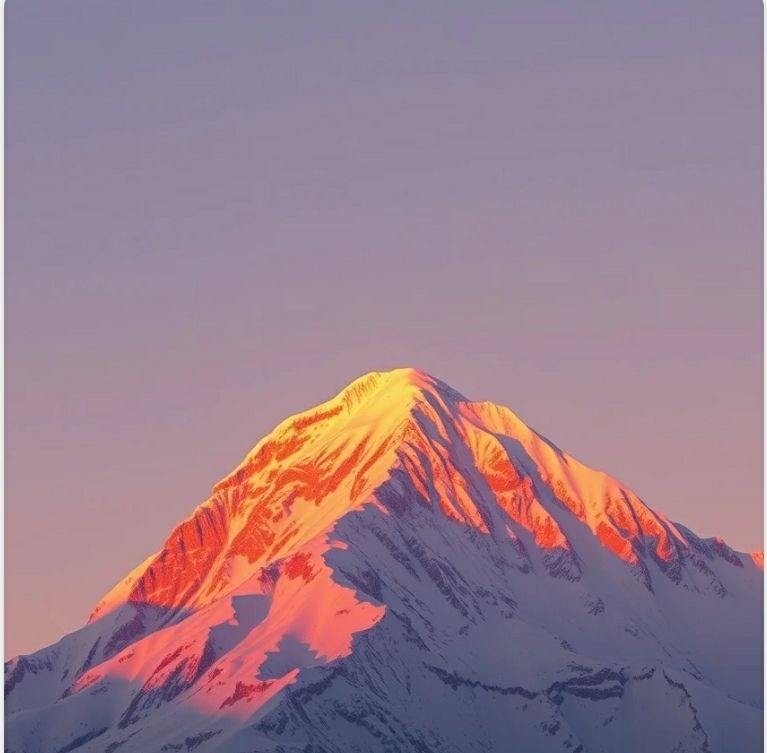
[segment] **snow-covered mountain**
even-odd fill
[[[183,751],[241,753],[467,753],[471,752],[568,753],[751,753],[762,749],[762,556],[737,553],[719,539],[703,539],[651,509],[619,481],[585,466],[536,433],[504,406],[468,400],[447,385],[415,369],[366,374],[321,406],[289,418],[263,439],[195,511],[172,532],[162,547],[101,599],[84,628],[33,654],[6,663],[6,752],[15,753],[142,753]]]

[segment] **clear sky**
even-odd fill
[[[323,400],[363,372],[410,364],[433,373],[470,397],[504,403],[567,451],[629,484],[647,503],[704,535],[720,534],[742,551],[762,547],[761,266],[761,3],[755,0],[392,2],[212,2],[197,0],[10,0],[6,5],[6,301],[6,652],[34,650],[82,624],[102,593],[148,555],[264,433],[285,416]]]

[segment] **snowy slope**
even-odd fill
[[[541,437],[503,406],[468,401],[449,386],[413,368],[364,375],[327,403],[284,421],[173,531],[159,552],[141,564],[99,602],[86,626],[49,647],[6,664],[6,749],[11,753],[194,751],[435,752],[655,751],[745,753],[762,749],[762,558],[735,552],[719,539],[704,539],[653,511],[627,488],[606,474],[588,468]]]

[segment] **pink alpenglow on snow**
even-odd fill
[[[524,751],[528,753],[671,750],[683,753],[751,753],[762,749],[762,553],[739,554],[718,538],[702,538],[650,508],[619,480],[586,466],[531,429],[506,407],[470,400],[439,380],[413,368],[363,375],[328,402],[278,424],[169,536],[163,546],[101,599],[84,627],[32,655],[16,657],[6,665],[6,749],[12,753],[187,751],[237,753],[241,751],[412,752]]]

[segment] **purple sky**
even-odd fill
[[[738,549],[762,548],[761,248],[761,12],[760,2],[437,2],[349,3],[12,0],[6,5],[7,191],[6,653],[30,652],[82,624],[101,594],[149,554],[265,432],[285,416],[325,399],[362,372],[411,364],[433,373],[472,398],[503,402],[566,450],[625,481],[652,506],[704,535],[722,534]]]

